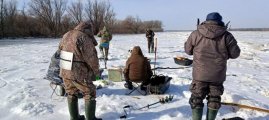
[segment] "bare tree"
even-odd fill
[[[163,27],[162,29],[163,26],[161,21],[157,20],[154,20],[150,21],[146,21],[142,22],[144,23],[143,27],[144,25],[144,29],[150,28],[152,30],[156,32],[156,31],[161,32],[163,31]]]
[[[56,21],[54,21],[56,29],[55,31],[55,35],[58,36],[61,30],[61,24],[62,18],[66,9],[66,0],[55,0],[53,1],[54,3],[54,9],[55,11],[54,16],[54,20]]]
[[[115,31],[113,29],[116,22],[116,16],[115,18],[116,15],[113,10],[114,9],[110,10],[108,10],[112,8],[108,7],[106,10],[106,11],[110,11],[111,12],[106,12],[104,20],[104,25],[111,30],[111,32]]]
[[[68,10],[67,10],[70,15],[71,17],[72,15],[72,18],[75,24],[77,24],[81,22],[82,20],[83,22],[83,5],[81,1],[82,0],[77,0],[79,1],[75,3],[74,1],[71,5],[71,6],[68,7]]]
[[[59,34],[59,32],[61,24],[61,20],[64,13],[65,12],[66,2],[65,0],[32,0],[31,4],[30,5],[30,11],[32,15],[33,15],[40,20],[43,24],[43,26],[47,26],[49,30],[50,33],[51,31],[54,35],[54,37],[57,37]]]
[[[105,25],[109,24],[113,24],[114,23],[113,20],[115,20],[115,14],[113,10],[109,1],[101,1],[101,2],[96,0],[92,1],[93,0],[88,0],[88,4],[86,8],[86,13],[88,18],[93,25],[95,27],[93,28],[94,34],[97,34],[101,28]],[[108,27],[111,26],[113,25],[108,25]]]
[[[132,16],[127,16],[125,20],[123,21],[123,25],[125,28],[126,29],[130,31],[132,33],[136,33],[134,34],[140,33],[142,29],[141,30],[142,26],[142,22],[141,20],[137,15],[136,18]]]
[[[3,13],[4,9],[4,2],[5,1],[1,0],[1,6],[0,10],[2,11],[0,13],[1,17],[0,15],[1,27],[1,37],[0,38],[4,37],[4,18],[3,14],[5,13]]]
[[[17,13],[17,4],[16,0],[11,0],[4,6],[3,10],[4,8],[4,27],[7,26],[4,31],[6,31],[3,33],[9,35],[7,36],[12,36],[15,30],[15,26],[14,24],[16,19]]]

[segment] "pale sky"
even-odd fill
[[[225,23],[229,21],[232,28],[269,28],[269,0],[108,0],[110,1],[118,19],[123,19],[130,15],[135,16],[139,16],[143,20],[162,20],[165,30],[192,30],[196,28],[197,17],[202,21],[206,20],[205,19],[207,14],[211,12],[219,12],[223,16],[223,20]],[[18,0],[20,6],[22,3],[31,0]],[[76,1],[74,0],[68,0],[71,1]]]

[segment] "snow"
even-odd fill
[[[0,64],[0,120],[52,120],[69,119],[69,115],[68,111],[66,98],[57,96],[51,97],[52,90],[49,85],[49,81],[44,79],[51,57],[56,50],[60,39],[18,39],[14,40],[0,40],[0,53],[1,57]],[[106,120],[115,120],[124,114],[123,107],[127,105],[133,106],[133,109],[127,111],[128,113],[127,119],[134,120],[179,120],[191,119],[191,109],[188,103],[188,100],[191,94],[188,89],[192,79],[191,73],[193,68],[186,68],[175,70],[156,70],[157,74],[167,75],[173,78],[169,89],[165,95],[151,95],[143,96],[136,92],[131,95],[125,95],[128,91],[123,87],[124,82],[114,82],[110,81],[105,85],[100,81],[95,82],[96,85],[101,84],[105,87],[97,90],[97,104],[96,115]],[[260,108],[269,109],[269,32],[232,32],[237,40],[242,51],[241,56],[237,59],[228,61],[227,79],[224,84],[225,90],[222,100],[224,102],[231,102],[258,107]],[[191,32],[164,32],[155,34],[158,39],[157,67],[180,67],[172,61],[174,56],[183,56],[193,58],[184,53],[184,43]],[[128,55],[128,50],[137,44],[141,47],[145,56],[151,59],[154,64],[154,54],[147,54],[147,44],[144,33],[136,35],[114,35],[111,45],[110,50],[109,60],[107,64],[108,68],[124,66]],[[228,118],[236,116],[251,120],[269,120],[269,113],[260,112],[228,106],[222,106],[217,116],[217,119]],[[133,110],[158,101],[161,98],[168,95],[174,95],[173,101],[164,105],[160,104],[156,104],[149,109]],[[79,101],[80,113],[84,115],[84,102],[82,98]],[[100,60],[100,67],[104,69],[104,63]],[[205,119],[206,109],[205,106],[203,118]],[[107,70],[103,75],[107,76]]]

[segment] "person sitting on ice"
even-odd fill
[[[141,89],[142,90],[146,90],[146,85],[148,85],[151,77],[153,75],[150,64],[148,60],[143,54],[140,47],[139,46],[135,46],[132,51],[131,54],[131,55],[126,62],[126,65],[123,73],[124,73],[125,80],[126,82],[124,86],[129,89],[133,89],[132,81],[133,82],[142,82]]]

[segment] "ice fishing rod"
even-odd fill
[[[163,69],[180,69],[191,68],[189,67],[174,67],[176,68],[170,67],[155,67],[157,68],[153,68],[152,70]]]
[[[244,105],[236,103],[229,103],[221,102],[222,105],[235,106],[239,108],[243,108],[257,111],[269,113],[269,110],[261,108],[249,106],[248,105]]]
[[[129,109],[133,108],[133,110],[141,110],[145,108],[146,108],[150,109],[150,105],[151,106],[155,105],[159,103],[163,104],[168,103],[173,100],[174,95],[173,97],[173,95],[170,95],[159,99],[159,101],[151,104],[149,104],[145,106],[140,108],[134,109],[133,106],[129,105],[123,107],[124,113],[124,115],[120,116],[120,119],[124,119],[128,117],[127,116],[128,114],[126,109],[129,108]]]
[[[155,70],[156,72],[155,67],[156,67],[157,53],[157,39],[156,37],[154,44],[154,48],[155,56],[154,69],[153,68],[154,72],[154,75],[156,75]]]

